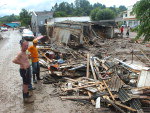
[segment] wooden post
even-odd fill
[[[90,59],[90,54],[88,52],[87,57],[87,70],[86,77],[89,78],[89,71]],[[96,103],[95,102],[92,98],[91,101],[92,105],[96,106],[95,105]],[[89,97],[91,98],[92,96],[91,92],[87,91],[89,92],[87,92]]]
[[[89,78],[89,68],[90,58],[90,54],[88,52],[87,57],[87,68],[86,73],[86,77]]]
[[[93,63],[91,59],[90,58],[90,63],[91,69],[93,74],[94,80],[97,80],[95,72],[93,65]]]

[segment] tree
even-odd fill
[[[58,12],[54,12],[54,17],[67,17],[67,14],[63,11],[56,11]]]
[[[101,20],[105,20],[114,19],[115,15],[113,11],[112,10],[107,8],[108,9],[96,9],[92,10],[91,15],[90,15],[92,20],[97,21]],[[94,17],[95,17],[95,18],[94,19]]]
[[[0,23],[7,23],[15,21],[19,21],[19,16],[17,16],[13,14],[12,15],[6,16],[0,18]]]
[[[96,18],[97,12],[101,9],[98,8],[96,8],[92,10],[90,16],[92,20],[96,20]]]
[[[75,0],[74,5],[73,3],[69,4],[68,2],[62,2],[59,4],[56,3],[52,8],[51,11],[54,11],[54,17],[69,16],[89,16],[91,13],[91,11],[97,8],[102,9],[106,9],[106,6],[100,3],[95,3],[94,5],[90,4],[91,3],[87,0]],[[119,8],[117,8],[114,6],[109,8],[114,12],[114,13],[116,17],[119,13]],[[120,6],[120,10],[124,10],[125,7],[124,6]],[[97,18],[96,17],[97,16],[93,13],[92,14],[92,18]],[[92,11],[94,12],[96,11]],[[94,16],[95,15],[95,17]]]
[[[29,12],[25,9],[22,9],[20,13],[19,12],[20,17],[21,25],[26,26],[30,25],[31,23],[31,12]]]
[[[61,3],[58,5],[57,6],[57,2],[54,6],[54,8],[53,6],[51,10],[54,11],[54,17],[61,17],[68,16],[73,14],[73,4],[70,4],[66,2],[63,2]]]
[[[134,5],[133,9],[133,13],[135,13],[136,17],[140,22],[140,24],[137,28],[137,32],[138,32],[136,39],[137,37],[137,39],[141,37],[139,36],[144,36],[144,39],[145,41],[149,41],[150,39],[150,4],[149,0],[143,0],[139,1]]]
[[[93,9],[97,8],[104,9],[106,8],[106,6],[100,3],[96,3],[93,5]]]
[[[119,8],[119,12],[122,12],[127,10],[127,9],[124,5],[120,5]]]
[[[91,6],[88,0],[75,0],[75,10],[78,10],[74,12],[76,12],[75,15],[81,16],[85,16],[89,15],[92,8],[92,4]],[[83,13],[78,13],[78,12],[82,12]]]
[[[58,9],[58,4],[57,3],[52,7],[51,11],[57,11]]]

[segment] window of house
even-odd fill
[[[127,14],[125,14],[125,17],[127,17]]]
[[[40,21],[41,25],[43,25],[43,21]]]

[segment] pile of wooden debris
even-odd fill
[[[52,83],[57,82],[61,79],[65,79],[67,81],[61,87],[62,91],[66,92],[67,95],[59,97],[64,100],[66,99],[75,100],[81,100],[90,101],[97,108],[113,106],[115,108],[119,111],[125,113],[128,111],[142,113],[145,111],[150,111],[149,107],[150,103],[150,72],[148,67],[143,67],[132,64],[129,64],[121,60],[108,57],[102,59],[99,57],[92,55],[88,53],[87,54],[79,51],[74,51],[67,47],[63,48],[63,47],[59,48],[49,47],[45,47],[39,49],[41,55],[40,64],[47,68],[50,76],[46,76],[44,79],[44,83]],[[52,67],[53,66],[56,68],[52,69]]]

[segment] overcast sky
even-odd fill
[[[75,0],[0,0],[0,16],[10,15],[13,14],[18,15],[22,8],[24,8],[30,11],[41,11],[46,10],[50,11],[51,7],[57,2],[58,3],[60,3],[64,1],[65,2],[74,3]],[[134,4],[139,0],[88,0],[91,4],[98,3],[96,2],[106,5],[106,7],[107,7],[111,6],[116,5],[116,7],[120,6],[121,5],[125,5],[126,7]]]

